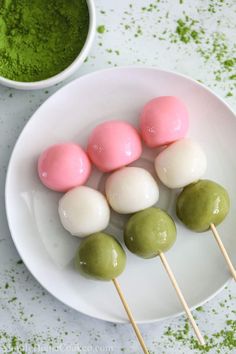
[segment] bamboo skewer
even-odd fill
[[[225,259],[231,273],[235,281],[236,281],[236,271],[225,248],[217,230],[214,224],[210,224],[210,228],[220,249]]]
[[[135,321],[128,304],[125,299],[123,293],[117,280],[118,279],[112,279],[112,280],[117,291],[121,301],[123,305],[131,324],[134,330],[138,340],[142,348],[144,354],[149,354],[149,352],[146,346],[142,336],[138,327]]]
[[[164,254],[165,253],[160,253],[159,255],[162,263],[173,285],[175,289],[179,299],[183,306],[187,316],[190,322],[197,337],[199,342],[201,345],[205,345],[205,342],[203,337],[194,319],[187,303],[178,284],[172,271]]]

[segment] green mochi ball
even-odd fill
[[[86,276],[94,278],[100,280],[109,281],[119,276],[123,271],[125,267],[126,263],[126,255],[121,245],[115,238],[108,234],[102,232],[98,232],[91,235],[83,239],[77,251],[75,258],[75,268],[82,274]]]
[[[197,182],[191,184],[184,188],[180,194],[177,199],[176,211],[177,215],[182,222],[190,229],[197,232],[202,232],[208,230],[211,224],[217,225],[221,223],[225,218],[229,211],[230,205],[230,201],[229,196],[226,190],[220,185],[215,182],[208,180],[200,180]]]
[[[176,239],[176,227],[174,222],[170,216],[164,211],[158,208],[151,207],[137,213],[131,216],[127,223],[125,227],[124,234],[124,240],[127,247],[131,252],[141,257],[146,258],[152,258],[159,255],[160,253],[165,252],[171,248],[174,243]]]

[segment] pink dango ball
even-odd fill
[[[149,101],[144,107],[141,113],[140,121],[141,129],[141,134],[143,139],[147,146],[152,148],[169,144],[177,140],[184,138],[188,130],[189,122],[189,118],[187,109],[185,105],[178,97],[172,96],[160,96]]]
[[[142,145],[140,137],[136,129],[131,125],[123,121],[114,120],[105,122],[97,126],[92,132],[89,138],[88,147],[88,154],[91,160],[97,168],[103,172],[110,172],[127,165],[138,159],[142,152]]]
[[[38,174],[41,181],[46,187],[55,191],[62,192],[66,192],[72,188],[79,186],[85,183],[90,175],[91,169],[91,164],[86,153],[84,151],[79,145],[72,143],[66,143],[54,145],[45,150],[40,156],[38,160]]]

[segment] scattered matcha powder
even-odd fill
[[[202,29],[201,28],[198,32],[195,28],[195,24],[199,23],[198,22],[197,20],[191,19],[190,19],[186,14],[185,19],[178,19],[177,22],[176,32],[178,35],[180,40],[185,43],[189,43],[192,39],[195,43],[200,43],[200,39],[199,37],[201,34],[201,36],[205,34],[205,31]],[[173,41],[176,42],[176,39]]]
[[[188,12],[192,14],[187,14],[183,5],[184,1],[178,0],[182,10],[182,16],[176,17],[177,12],[167,11],[166,1],[153,0],[139,8],[135,3],[131,4],[123,13],[122,19],[120,23],[121,29],[124,29],[123,35],[125,35],[128,41],[132,41],[131,35],[137,40],[141,37],[146,36],[146,32],[158,41],[165,41],[170,44],[174,45],[176,49],[190,57],[193,51],[199,55],[209,67],[209,74],[212,73],[215,79],[215,83],[211,81],[210,85],[218,86],[220,81],[221,83],[226,92],[233,92],[236,86],[234,84],[235,78],[234,73],[236,70],[236,44],[232,45],[233,43],[226,35],[224,27],[219,25],[225,23],[226,19],[220,16],[221,10],[226,6],[230,8],[231,4],[222,0],[208,0],[208,2],[200,2]],[[211,34],[211,29],[207,20],[213,20],[213,16],[215,16],[216,29]],[[133,16],[133,11],[134,6],[138,7],[134,10],[140,13],[139,17]],[[146,63],[147,59],[136,59],[135,62]],[[171,49],[171,45],[166,48],[166,56]],[[157,27],[153,22],[156,13],[158,13],[156,20]],[[157,53],[154,61],[158,63],[159,58]],[[229,76],[232,83],[225,83]],[[193,15],[194,11],[198,14],[195,19]],[[162,30],[157,30],[159,23]],[[152,21],[148,20],[152,15]],[[177,25],[173,28],[174,22]],[[143,23],[142,28],[139,23]],[[134,50],[131,45],[130,50]],[[145,33],[142,29],[145,28]]]
[[[169,326],[164,335],[170,343],[180,342],[184,345],[187,346],[192,350],[198,350],[198,352],[203,354],[208,352],[214,349],[214,353],[220,353],[224,350],[228,350],[232,351],[234,348],[236,351],[236,321],[231,319],[225,322],[226,326],[225,330],[221,330],[218,332],[214,333],[210,336],[203,336],[206,342],[205,346],[200,345],[195,337],[190,334],[190,330],[189,326],[187,322],[183,329],[173,330]]]

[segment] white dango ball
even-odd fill
[[[207,166],[207,161],[206,156],[199,144],[189,139],[182,139],[170,145],[165,149],[156,157],[155,162],[155,168],[158,176],[163,184],[172,189],[177,188],[181,188],[191,183],[199,180],[204,174],[206,170]]]
[[[64,195],[60,200],[58,209],[61,222],[65,229],[73,235],[80,237],[84,237],[93,233],[101,231],[105,229],[108,225],[110,217],[110,209],[106,199],[103,194],[93,189],[86,186],[80,186],[71,190]]]
[[[106,182],[105,188],[105,192],[109,203],[112,209],[121,214],[127,214],[136,212],[144,209],[149,207],[153,205],[158,201],[159,195],[159,189],[157,184],[155,180],[150,173],[146,170],[141,168],[135,167],[125,167],[111,174],[108,178]]]

